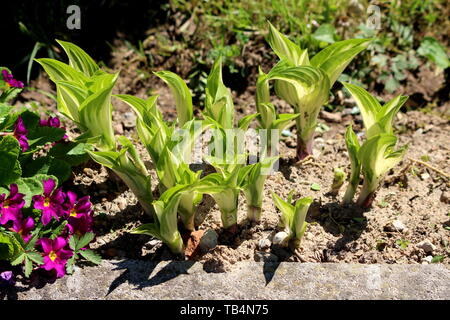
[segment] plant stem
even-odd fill
[[[306,141],[304,141],[300,135],[301,134],[297,134],[297,156],[298,160],[302,160],[308,156],[312,155],[313,153],[312,147],[313,143],[313,139],[312,138]]]
[[[248,205],[247,208],[247,217],[249,221],[259,222],[261,220],[261,216],[262,208],[257,206],[252,205]]]
[[[347,187],[346,191],[343,198],[343,204],[350,204],[353,200],[354,196],[356,192],[357,186],[351,183],[349,183]]]
[[[371,184],[367,183],[367,179],[365,179],[363,186],[363,187],[357,201],[357,205],[363,208],[370,208],[375,198],[376,188],[373,188],[373,184]]]

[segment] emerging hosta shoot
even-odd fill
[[[407,149],[407,145],[397,150],[394,150],[397,141],[397,139],[393,134],[381,133],[369,139],[362,145],[359,153],[359,157],[361,161],[363,176],[364,174],[364,184],[358,199],[357,204],[363,207],[367,207],[371,206],[376,191],[385,173],[397,165],[402,160]]]
[[[155,211],[155,219],[154,223],[144,224],[131,232],[135,234],[146,234],[159,239],[167,245],[174,254],[182,254],[184,250],[183,241],[179,232],[177,222],[178,224],[177,211],[181,196],[184,192],[188,192],[189,186],[177,185],[163,193],[159,199],[159,200],[153,202],[153,206]]]
[[[281,217],[279,226],[283,231],[279,232],[274,236],[273,243],[282,246],[288,246],[290,241],[291,241],[294,248],[298,248],[300,246],[301,240],[307,228],[307,223],[305,220],[309,207],[314,200],[310,197],[305,197],[297,200],[294,206],[292,203],[292,192],[291,192],[286,202],[273,192],[272,194],[273,200],[276,206],[281,211]]]
[[[383,107],[375,98],[362,88],[345,82],[344,85],[350,92],[356,101],[361,112],[366,132],[366,140],[359,149],[358,141],[351,127],[347,128],[346,140],[352,164],[352,173],[349,186],[343,201],[347,203],[351,201],[356,190],[357,180],[359,184],[359,165],[364,176],[364,184],[358,199],[357,204],[363,207],[369,207],[374,199],[375,193],[385,173],[401,161],[407,149],[407,145],[395,151],[397,139],[393,133],[393,121],[395,116],[407,99],[407,96],[398,96],[388,102]]]
[[[336,195],[338,194],[340,189],[344,183],[346,176],[344,171],[340,168],[335,168],[334,171],[334,175],[332,184],[330,192],[331,195]]]
[[[136,196],[144,209],[148,213],[154,213],[151,204],[152,200],[151,179],[144,164],[138,154],[132,143],[124,136],[117,136],[122,149],[118,151],[89,151],[89,153],[94,160],[100,164],[113,170],[126,184]]]
[[[343,201],[344,204],[348,204],[352,202],[354,196],[357,190],[360,180],[361,163],[358,154],[359,154],[360,146],[357,136],[354,132],[351,125],[347,127],[345,139],[350,160],[351,164],[351,173],[348,180],[349,183],[344,196]]]
[[[272,157],[270,158],[266,158],[257,163],[253,165],[249,171],[245,184],[244,188],[244,192],[247,202],[247,217],[249,221],[259,222],[261,218],[263,196],[264,184],[268,175],[270,174],[273,166],[279,157]]]
[[[300,160],[312,154],[312,143],[318,115],[321,107],[328,100],[329,90],[339,76],[354,57],[368,46],[370,39],[351,39],[337,42],[324,49],[312,58],[308,56],[307,50],[301,48],[290,40],[269,23],[269,32],[268,41],[271,47],[278,56],[280,61],[269,74],[270,78],[275,80],[275,90],[278,95],[289,103],[300,116],[296,119],[297,123],[297,155]]]

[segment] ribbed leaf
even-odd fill
[[[284,35],[282,34],[269,22],[269,32],[267,40],[272,49],[277,55],[280,59],[288,62],[292,66],[309,65],[309,59],[308,55],[307,50],[303,50],[297,45],[291,41]]]
[[[192,97],[191,93],[186,84],[179,76],[172,72],[168,71],[161,71],[159,72],[155,72],[155,74],[168,84],[175,98],[176,107],[177,111],[178,119],[180,126],[184,125],[188,121],[193,119],[193,112]]]
[[[70,66],[79,71],[83,73],[89,77],[93,76],[99,69],[98,65],[95,62],[87,53],[77,46],[75,44],[59,40],[56,40],[63,48],[69,58],[69,62]]]
[[[72,81],[83,85],[87,82],[88,78],[81,72],[76,70],[70,66],[66,64],[56,60],[47,58],[35,59],[42,66],[53,82],[60,81],[60,80],[65,81]]]
[[[311,60],[311,65],[320,68],[326,72],[330,80],[330,88],[354,57],[368,46],[372,39],[350,39],[337,42],[327,47],[314,56]]]

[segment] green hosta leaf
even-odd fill
[[[307,50],[303,50],[297,45],[291,41],[284,35],[282,34],[269,22],[269,34],[267,40],[272,49],[277,55],[280,59],[288,62],[292,66],[309,65],[309,59],[308,55]]]
[[[311,65],[322,69],[328,76],[331,88],[337,79],[354,57],[368,46],[372,39],[350,39],[337,42],[327,47],[314,56],[311,60]]]
[[[383,133],[369,139],[361,146],[358,156],[361,162],[365,179],[368,179],[369,184],[376,188],[379,180],[387,171],[394,167],[397,163],[401,161],[407,149],[407,146],[395,151],[393,149],[398,139],[393,135]]]
[[[87,82],[88,78],[81,72],[76,70],[70,66],[54,59],[43,58],[41,59],[35,59],[41,65],[49,76],[52,81],[56,83],[58,81],[72,81],[79,84],[83,85]]]
[[[0,185],[6,186],[16,181],[21,176],[22,172],[19,161],[17,160],[21,151],[19,143],[13,136],[4,136],[2,139],[0,136]]]
[[[314,200],[310,197],[306,197],[300,199],[296,201],[295,208],[294,219],[292,223],[292,229],[294,230],[296,239],[300,241],[306,229],[306,217],[309,207],[313,201]]]
[[[245,116],[239,120],[238,124],[238,128],[245,131],[246,130],[247,130],[252,120],[258,116],[260,115],[257,113],[255,114],[250,114]]]
[[[188,121],[193,119],[193,113],[192,96],[190,91],[186,84],[179,76],[172,72],[166,71],[155,72],[155,74],[168,84],[172,92],[175,97],[175,101],[177,110],[178,120],[181,127]]]
[[[80,122],[90,133],[92,137],[101,136],[101,140],[97,147],[102,150],[111,150],[115,148],[115,144],[114,133],[112,127],[112,118],[111,93],[117,78],[118,74],[112,75],[107,74],[97,81],[109,83],[104,88],[91,95],[84,101],[80,107]]]
[[[360,181],[360,177],[361,163],[359,158],[359,154],[360,146],[357,136],[354,132],[351,125],[346,128],[345,139],[350,160],[351,164],[351,174],[349,177],[349,185],[347,189],[346,193],[344,197],[344,203],[349,203],[353,198]]]
[[[80,119],[79,108],[89,95],[88,89],[82,84],[78,83],[74,81],[65,81],[61,80],[55,82],[57,89],[57,103],[58,111],[77,123],[83,128],[83,124],[80,124]]]
[[[79,253],[88,261],[97,265],[101,264],[102,260],[100,256],[98,254],[91,250],[81,250]]]
[[[295,207],[291,204],[287,202],[282,199],[276,194],[272,192],[272,197],[275,205],[281,213],[280,226],[282,228],[291,228],[294,217]]]
[[[83,73],[89,77],[93,76],[99,69],[98,65],[95,62],[87,53],[77,46],[72,43],[67,42],[59,40],[56,40],[63,48],[69,58],[69,63],[72,68]]]
[[[222,75],[222,59],[219,57],[214,64],[207,79],[206,90],[205,94],[206,94],[205,108],[204,113],[219,123],[220,123],[223,128],[230,129],[234,127],[234,106],[231,91],[223,84]]]
[[[377,115],[380,109],[382,108],[380,103],[372,95],[362,88],[358,86],[348,83],[342,83],[345,87],[351,94],[356,101],[361,113],[367,133],[373,125],[377,122]]]

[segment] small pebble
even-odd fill
[[[431,243],[432,242],[426,239],[417,244],[416,247],[422,249],[427,253],[432,253],[435,249],[436,251],[436,246]]]
[[[269,249],[271,245],[271,241],[269,239],[265,238],[266,239],[260,239],[259,244],[258,242],[258,247],[260,250],[264,250]]]
[[[427,264],[432,262],[433,257],[431,256],[432,255],[428,256],[424,258],[421,260],[422,264]]]
[[[218,243],[218,236],[217,232],[211,229],[208,229],[203,235],[200,240],[199,246],[202,252],[206,252],[216,247]]]

